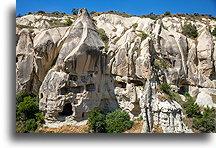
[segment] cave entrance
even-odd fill
[[[72,112],[72,107],[71,103],[68,103],[64,105],[63,110],[63,111],[58,114],[61,116],[68,116],[72,115],[73,111]]]

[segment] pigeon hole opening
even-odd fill
[[[73,114],[72,107],[71,103],[66,103],[63,107],[63,111],[58,114],[61,116],[69,116]]]
[[[142,81],[136,80],[130,80],[130,83],[133,83],[135,87],[136,86],[143,86],[144,85]]]
[[[115,87],[126,88],[126,86],[127,84],[123,82],[117,81],[115,83]]]

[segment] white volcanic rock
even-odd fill
[[[125,17],[114,14],[101,14],[93,17],[94,23],[85,9],[80,9],[79,14],[77,18],[67,15],[62,17],[58,17],[36,14],[27,15],[16,19],[17,26],[16,31],[17,42],[16,45],[16,74],[17,81],[16,83],[17,93],[23,90],[36,94],[39,90],[40,103],[39,101],[40,110],[45,113],[46,126],[53,127],[58,127],[64,125],[70,125],[83,124],[91,111],[97,108],[106,113],[119,108],[128,112],[132,120],[142,116],[144,123],[142,132],[152,132],[155,126],[160,126],[164,133],[192,133],[182,120],[184,116],[182,111],[182,107],[175,101],[175,98],[169,98],[158,89],[158,85],[164,82],[169,83],[173,91],[183,94],[188,91],[192,97],[197,97],[196,101],[199,105],[215,107],[212,98],[216,96],[215,85],[216,80],[215,71],[215,37],[212,36],[208,28],[214,27],[216,23],[210,19],[196,20],[189,20],[185,17],[171,17],[167,16],[161,19],[153,20],[149,18],[131,17]],[[192,22],[198,29],[198,38],[194,39],[186,37],[181,33],[183,25]],[[107,44],[102,42],[97,31],[100,27],[104,30],[109,39]],[[74,23],[68,27],[55,27],[55,21],[62,26],[69,17]],[[184,96],[180,95],[182,102],[186,100]]]

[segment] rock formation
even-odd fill
[[[88,115],[93,109],[98,108],[106,113],[114,110],[120,108],[128,112],[132,120],[142,116],[144,121],[143,132],[150,132],[154,129],[154,125],[160,126],[165,133],[175,133],[192,132],[183,122],[183,116],[182,108],[175,100],[175,98],[167,99],[165,94],[158,89],[159,84],[165,82],[171,85],[173,91],[180,94],[188,92],[193,96],[197,96],[197,103],[201,106],[206,106],[215,107],[215,103],[211,99],[216,95],[215,84],[216,80],[215,69],[215,36],[214,38],[208,30],[216,25],[215,21],[208,19],[203,19],[199,21],[188,20],[184,17],[165,17],[157,20],[153,20],[149,18],[131,17],[124,17],[113,14],[102,14],[91,18],[86,9],[80,9],[76,20],[72,16],[71,19],[76,21],[70,27],[59,27],[49,28],[50,25],[47,20],[55,19],[46,16],[34,15],[27,15],[21,18],[17,18],[17,24],[22,25],[27,25],[34,27],[33,32],[27,28],[21,29],[17,26],[17,45],[16,49],[17,59],[16,68],[17,76],[17,93],[23,90],[36,94],[39,90],[40,106],[40,110],[45,113],[45,120],[47,125],[60,125],[65,124],[69,125],[87,119]],[[196,40],[185,36],[181,33],[182,26],[187,23],[193,23],[198,29],[198,37]],[[96,30],[100,28],[104,30],[109,39],[108,43],[104,43]],[[202,100],[203,96],[207,101],[206,105]],[[57,19],[63,22],[66,17]],[[42,20],[36,21],[37,16]]]

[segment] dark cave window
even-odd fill
[[[73,87],[71,88],[71,92],[76,93],[82,93],[84,89],[84,87],[83,86],[79,86],[77,87]]]
[[[126,88],[126,83],[117,81],[115,84],[116,87],[125,88]]]
[[[68,88],[64,87],[60,89],[60,94],[62,95],[66,95],[68,92],[69,94],[69,92]]]
[[[39,94],[41,95],[41,98],[43,98],[43,93]]]
[[[138,80],[131,80],[129,81],[135,85],[133,86],[143,86],[143,82]]]
[[[94,84],[87,84],[86,87],[86,91],[95,91],[96,89]]]
[[[75,75],[69,75],[69,80],[76,81],[77,81],[78,77]]]
[[[72,115],[73,111],[72,112],[72,107],[71,103],[68,103],[64,105],[63,110],[63,111],[58,114],[61,116],[68,116]]]
[[[185,85],[186,86],[181,86],[178,92],[178,93],[183,95],[187,92],[189,91],[189,86]]]

